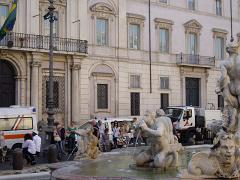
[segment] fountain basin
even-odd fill
[[[186,169],[189,161],[194,153],[204,150],[208,150],[209,146],[204,145],[200,146],[188,147],[179,153],[179,166],[180,167],[166,170],[155,168],[139,168],[134,165],[133,155],[134,149],[129,147],[127,150],[123,149],[117,152],[113,152],[103,153],[98,159],[94,160],[89,160],[83,159],[77,162],[75,161],[70,165],[53,171],[52,176],[53,177],[58,180],[63,180],[92,179],[90,180],[97,179],[112,179],[116,180],[121,179],[155,179],[176,179],[178,172],[183,169]],[[135,153],[142,150],[142,149],[147,147],[142,147],[137,149]]]

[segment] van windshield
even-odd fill
[[[166,113],[167,116],[171,118],[173,122],[178,121],[176,120],[180,120],[183,113],[183,109],[173,108],[167,108]]]
[[[0,118],[0,131],[4,131],[19,130],[28,130],[33,129],[33,122],[32,117],[15,117],[13,118]]]

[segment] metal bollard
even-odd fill
[[[13,152],[13,161],[12,159],[13,170],[22,170],[23,168],[23,156],[22,149],[18,148],[16,148]]]
[[[57,154],[58,156],[57,148],[55,144],[51,144],[50,146],[49,144],[48,150],[48,154],[47,155],[48,159],[48,163],[56,163],[57,161]]]

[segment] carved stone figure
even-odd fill
[[[76,155],[76,158],[79,158],[84,156],[89,158],[92,159],[96,159],[100,153],[100,152],[97,146],[98,144],[98,138],[94,135],[93,134],[91,129],[86,129],[88,130],[83,129],[79,129],[77,130],[76,131],[76,135],[77,133],[80,137],[78,139],[78,151]]]
[[[217,84],[216,93],[222,95],[226,104],[223,111],[223,121],[216,122],[211,125],[211,128],[217,135],[214,141],[214,145],[209,153],[201,152],[194,155],[193,156],[188,166],[188,172],[184,171],[182,173],[182,178],[190,178],[189,176],[193,175],[194,177],[199,176],[202,178],[240,178],[240,160],[240,130],[239,126],[240,118],[240,57],[237,52],[238,50],[238,46],[231,46],[228,48],[229,58],[222,63],[220,67],[221,69],[221,75],[219,79]]]
[[[188,168],[188,172],[193,175],[198,176],[207,176],[205,175],[211,176],[217,178],[235,178],[239,177],[239,164],[240,166],[239,157],[239,146],[236,142],[239,138],[231,133],[229,133],[223,132],[220,136],[218,143],[209,153],[204,152],[200,152],[194,155],[189,163]]]
[[[144,120],[141,124],[140,126],[142,130],[146,132],[148,136],[148,141],[150,144],[150,148],[140,153],[135,157],[136,165],[139,166],[146,166],[160,168],[176,167],[177,166],[178,158],[177,152],[171,149],[170,144],[174,143],[174,139],[173,130],[171,119],[163,115],[165,114],[163,110],[157,114],[161,115],[157,118],[155,118],[156,114],[155,112],[151,112],[146,115]]]
[[[230,55],[228,59],[222,62],[220,66],[221,74],[220,78],[217,82],[216,93],[222,95],[224,99],[228,106],[225,106],[224,110],[225,116],[224,121],[225,119],[225,125],[229,132],[230,131],[235,132],[239,129],[237,127],[240,116],[239,112],[240,98],[240,57],[237,52],[238,50],[238,46],[234,47],[235,46],[230,46],[228,49],[229,55]],[[229,115],[232,114],[233,112],[233,115]]]

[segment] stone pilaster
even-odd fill
[[[39,68],[41,65],[42,64],[38,61],[32,61],[31,66],[32,70],[31,79],[31,106],[33,106],[37,108],[37,111],[39,115],[39,97],[40,99],[39,92]]]

